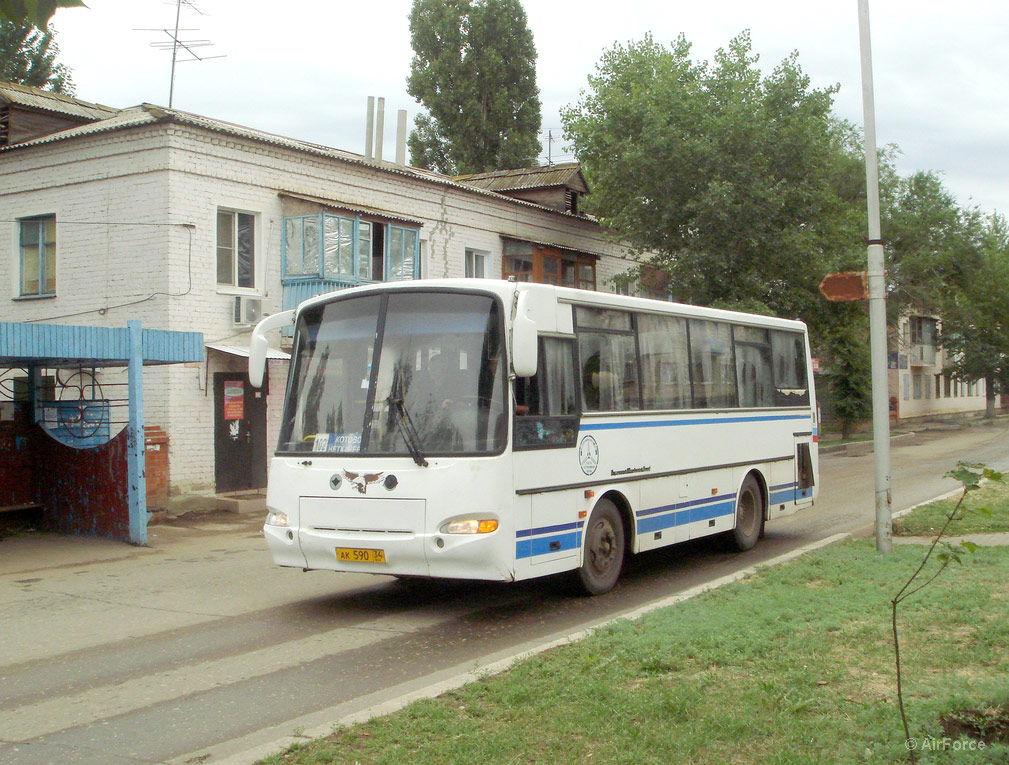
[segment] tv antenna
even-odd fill
[[[179,28],[182,6],[184,6],[200,15],[207,15],[191,0],[174,0],[176,11],[174,28],[160,28],[140,29],[134,31],[144,31],[161,32],[169,39],[160,40],[150,43],[151,47],[160,50],[171,51],[172,55],[168,108],[172,108],[173,104],[175,74],[176,64],[193,61],[202,61],[210,59],[227,57],[223,54],[211,56],[202,55],[196,50],[214,45],[211,41],[206,39],[184,40],[180,38],[180,32],[193,32],[199,30],[193,29]]]

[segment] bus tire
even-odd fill
[[[764,521],[764,495],[759,483],[751,472],[745,479],[738,493],[735,514],[735,526],[729,538],[733,548],[738,551],[745,551],[753,548],[762,534]]]
[[[614,587],[620,575],[624,559],[625,547],[625,531],[621,516],[615,505],[610,500],[602,499],[595,505],[585,529],[585,539],[582,564],[577,573],[581,586],[588,595],[598,595],[609,591]]]

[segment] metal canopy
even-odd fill
[[[239,345],[220,343],[207,343],[206,348],[214,351],[243,358],[248,358],[250,354],[250,349],[248,345]],[[289,353],[275,348],[268,348],[266,354],[266,359],[290,360],[291,356]]]
[[[143,410],[143,393],[142,366],[162,364],[204,361],[203,333],[142,329],[140,320],[128,320],[126,328],[0,322],[0,367],[27,367],[32,378],[30,398],[33,406],[40,370],[47,368],[74,367],[128,367],[129,419],[127,425],[127,486],[129,521],[129,542],[142,545],[147,543],[147,520]]]
[[[0,367],[40,366],[50,368],[87,366],[94,367],[128,367],[132,354],[129,328],[116,328],[67,325],[0,322]],[[199,362],[203,360],[203,333],[142,329],[141,354],[144,365],[153,365],[186,362]]]

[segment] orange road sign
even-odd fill
[[[827,274],[819,284],[819,290],[829,302],[843,302],[865,300],[868,296],[868,286],[867,273],[863,271],[854,271]]]

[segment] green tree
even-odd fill
[[[852,427],[865,420],[872,415],[871,384],[871,367],[868,316],[863,304],[846,304],[836,308],[833,325],[823,333],[822,349],[827,361],[825,378],[833,415],[841,425],[842,440],[849,437]]]
[[[17,22],[5,21],[0,23],[0,81],[18,83],[69,95],[75,94],[70,69],[56,60],[59,50],[51,30],[38,28],[28,22]]]
[[[994,417],[997,392],[1009,389],[1009,295],[1004,288],[1009,281],[1009,226],[1000,215],[984,215],[976,208],[962,209],[935,172],[917,172],[893,183],[884,201],[883,228],[887,248],[889,313],[893,316],[908,310],[940,317],[940,343],[946,352],[946,374],[968,382],[986,380],[986,416]]]
[[[865,305],[831,304],[816,289],[826,272],[865,269],[865,173],[861,131],[831,114],[834,88],[813,89],[794,52],[766,76],[759,71],[748,33],[742,33],[709,63],[690,60],[691,45],[682,35],[668,48],[648,38],[605,52],[578,103],[563,111],[564,126],[593,190],[589,210],[634,245],[642,259],[667,273],[676,300],[804,319],[810,326],[814,354],[822,359],[836,415],[846,431],[872,412]],[[892,186],[895,178],[889,149],[879,158],[882,181]]]
[[[881,214],[886,253],[888,288],[888,307],[891,318],[908,309],[932,313],[937,312],[951,286],[964,284],[964,275],[975,267],[979,254],[979,223],[974,212],[962,210],[935,172],[919,171],[905,178],[894,178],[882,195]]]
[[[995,417],[996,394],[1009,389],[1009,292],[1006,287],[1009,283],[1009,223],[1000,215],[982,216],[975,212],[970,222],[979,232],[978,246],[974,255],[946,286],[937,308],[941,318],[940,343],[945,350],[948,364],[945,372],[958,379],[969,381],[984,380],[986,385],[986,418]]]
[[[823,310],[816,286],[826,271],[861,246],[864,234],[853,229],[861,214],[838,188],[850,185],[852,130],[830,114],[835,88],[813,89],[793,53],[765,77],[757,67],[748,33],[743,33],[717,52],[712,63],[691,61],[689,42],[681,35],[669,49],[648,38],[606,51],[577,103],[562,112],[565,129],[593,189],[591,210],[643,252],[654,253],[651,262],[669,273],[677,300],[703,304],[757,301],[778,315],[807,317]]]
[[[23,22],[28,22],[40,28],[46,28],[50,19],[58,8],[84,7],[84,0],[0,0],[0,21]]]
[[[536,48],[520,0],[414,0],[410,16],[411,41],[414,52],[407,90],[427,111],[417,116],[409,141],[412,164],[451,175],[521,167],[534,163],[539,151],[540,101],[535,79]]]

